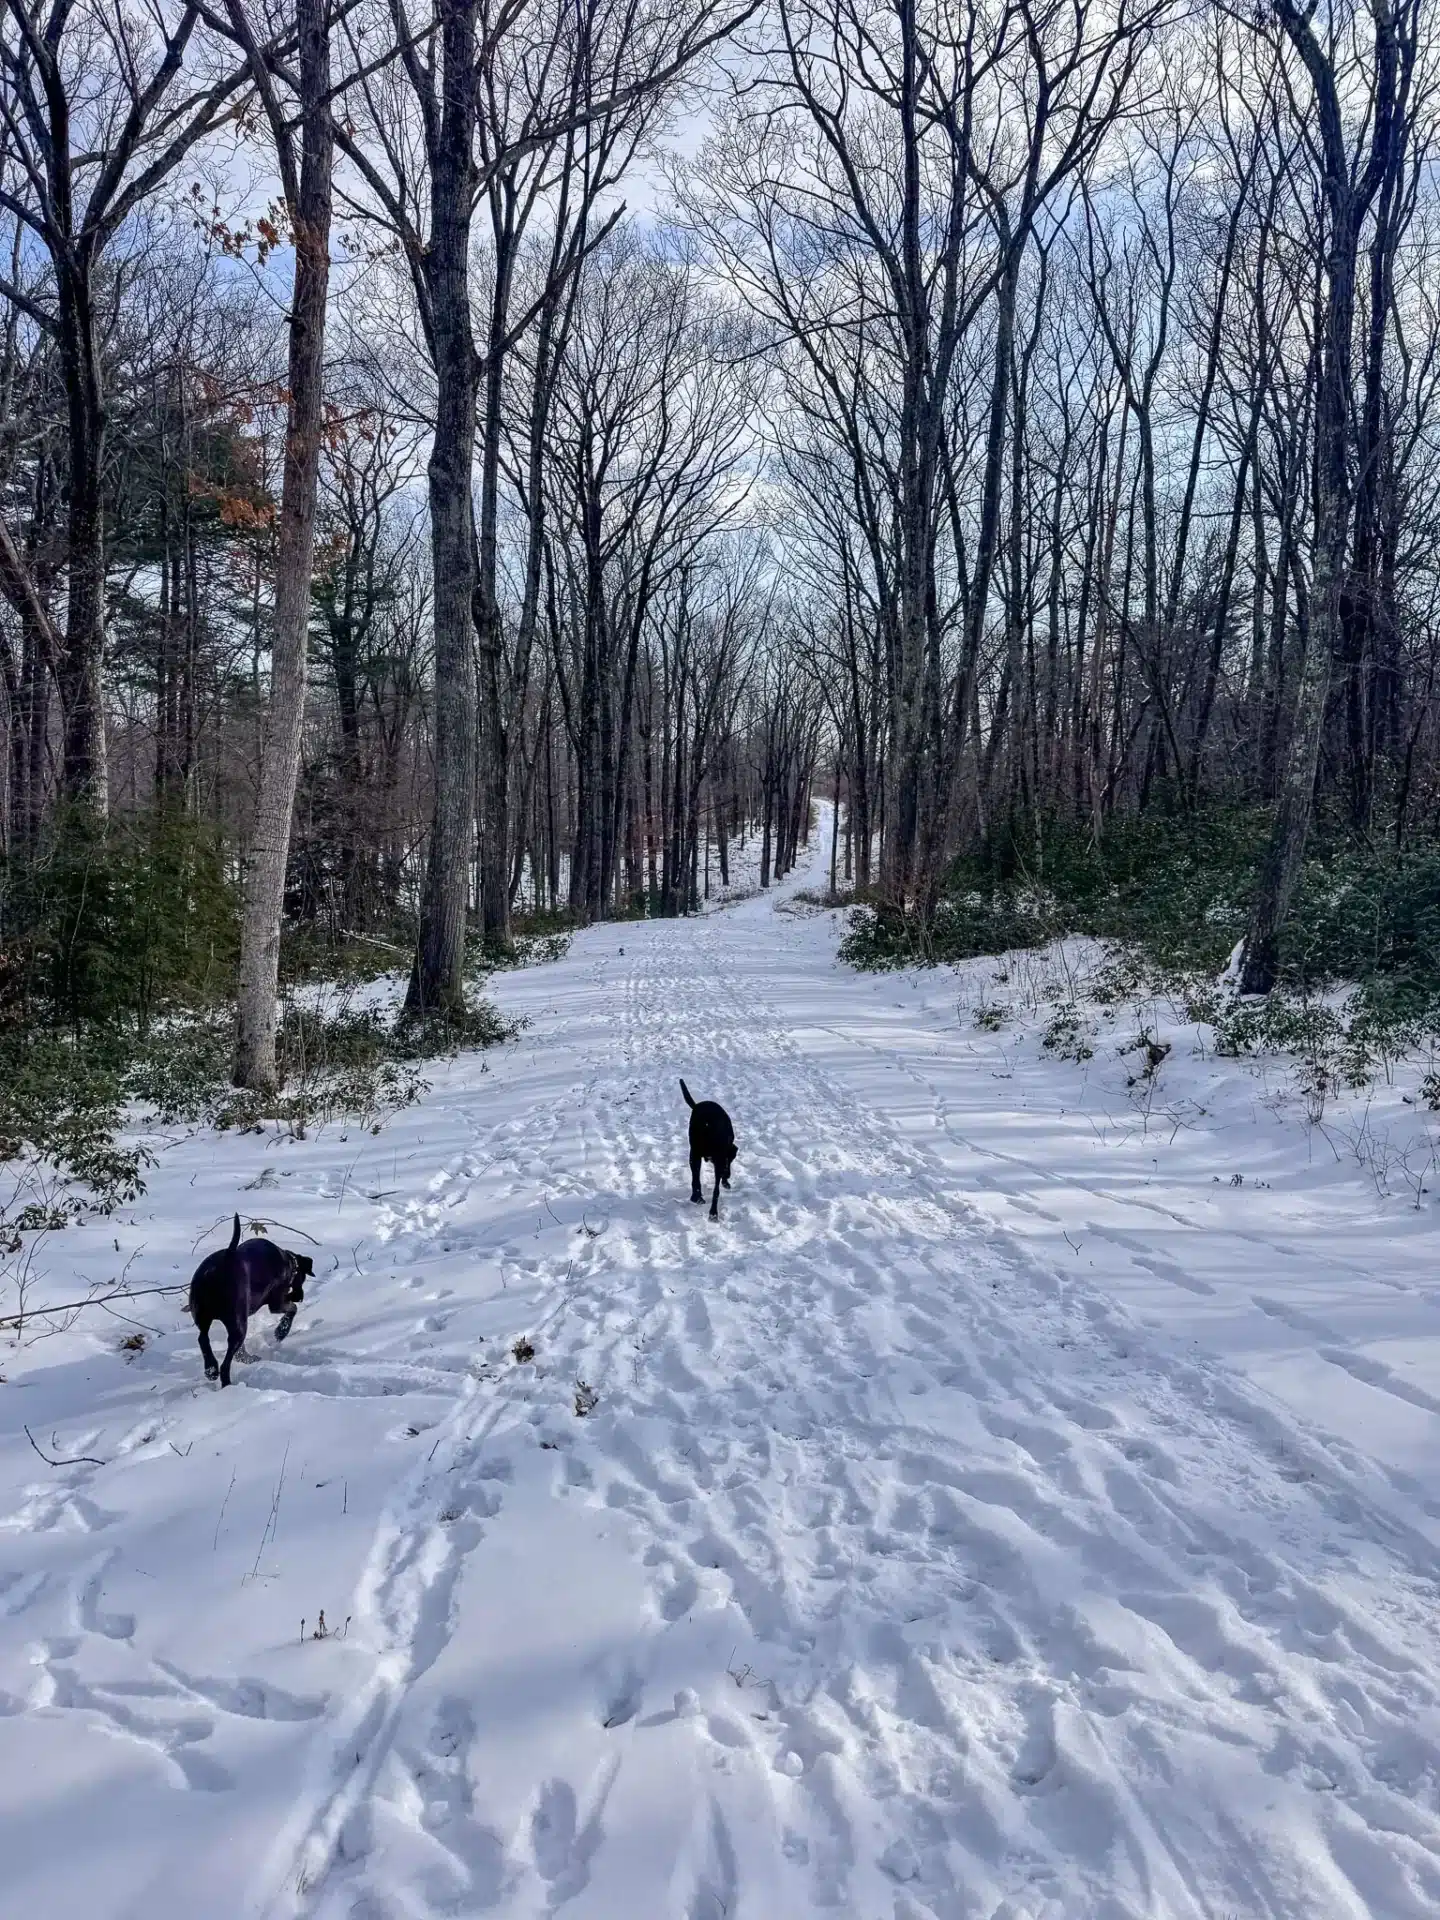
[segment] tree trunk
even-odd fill
[[[498,510],[504,361],[502,339],[506,314],[508,263],[501,266],[501,283],[496,289],[489,347],[486,355],[484,424],[482,429],[481,502],[474,615],[478,672],[478,710],[483,738],[479,839],[482,933],[486,944],[506,948],[510,939],[510,900],[507,876],[509,813],[509,746],[504,681],[504,635],[497,588],[498,546]]]
[[[107,423],[101,379],[98,333],[89,275],[69,261],[56,273],[60,297],[60,357],[65,379],[68,416],[68,476],[66,558],[68,588],[64,645],[57,672],[64,726],[61,786],[64,799],[83,804],[102,817],[108,810],[108,777],[103,698],[103,667],[105,616],[105,558],[103,492]]]
[[[1307,843],[1334,659],[1341,639],[1350,509],[1349,439],[1353,404],[1352,363],[1355,292],[1360,223],[1394,156],[1398,54],[1396,21],[1385,0],[1373,0],[1372,11],[1376,40],[1376,88],[1369,163],[1359,183],[1353,183],[1335,72],[1312,32],[1311,16],[1294,13],[1289,0],[1279,0],[1276,12],[1312,79],[1323,159],[1323,190],[1329,229],[1326,265],[1327,284],[1316,413],[1316,529],[1308,643],[1300,669],[1279,806],[1246,937],[1240,983],[1243,993],[1268,993],[1277,977],[1280,935],[1291,906]]]
[[[471,489],[477,410],[478,369],[470,313],[469,259],[472,216],[475,30],[474,0],[452,0],[442,10],[444,97],[442,125],[431,166],[431,246],[424,269],[431,305],[437,415],[428,471],[432,547],[435,662],[435,794],[418,944],[405,1007],[410,1015],[463,1008],[465,925],[474,824],[477,702],[473,639],[475,536]]]
[[[328,103],[330,66],[327,0],[297,0],[303,126],[298,194],[291,211],[295,261],[288,359],[289,392],[277,557],[270,699],[264,725],[260,785],[253,833],[244,872],[235,1079],[238,1085],[269,1093],[277,1083],[276,1018],[280,941],[286,873],[303,734],[307,650],[322,415],[332,193],[333,132]]]

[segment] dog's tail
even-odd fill
[[[187,1310],[192,1318],[206,1330],[216,1314],[212,1313],[211,1318],[202,1318],[201,1303],[210,1297],[208,1290],[196,1291],[200,1286],[199,1270],[192,1279],[187,1302]],[[227,1257],[234,1254],[239,1244],[241,1233],[240,1215],[236,1212],[233,1219],[232,1237],[224,1252]]]
[[[693,1109],[696,1104],[685,1083],[682,1077],[680,1081],[681,1090],[687,1106]]]

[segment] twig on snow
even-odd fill
[[[24,1425],[23,1429],[32,1447],[47,1464],[53,1467],[61,1467],[82,1464],[90,1464],[100,1467],[106,1466],[107,1462],[91,1456],[78,1456],[71,1458],[57,1458],[47,1455],[35,1440],[28,1426]]]
[[[283,1453],[279,1477],[273,1494],[269,1513],[249,1578],[253,1579],[258,1577],[261,1560],[266,1545],[273,1542],[278,1532],[278,1515],[280,1507],[288,1460],[289,1445],[288,1440]]]
[[[232,1475],[218,1515],[212,1548],[212,1552],[218,1550],[218,1539],[226,1509],[236,1481],[236,1471],[232,1468]]]

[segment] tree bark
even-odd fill
[[[1352,363],[1355,297],[1360,225],[1392,159],[1391,144],[1397,111],[1398,25],[1391,0],[1372,0],[1376,67],[1370,158],[1361,178],[1352,180],[1336,73],[1313,33],[1310,13],[1298,14],[1288,0],[1277,0],[1277,17],[1312,79],[1323,160],[1323,193],[1329,228],[1326,258],[1326,294],[1316,416],[1316,528],[1308,642],[1298,676],[1288,752],[1275,824],[1262,869],[1244,947],[1240,984],[1243,993],[1268,993],[1278,976],[1280,935],[1291,907],[1306,849],[1334,659],[1341,636],[1351,500],[1349,449],[1353,402]]]
[[[62,262],[57,273],[60,312],[59,347],[65,382],[68,415],[67,594],[65,641],[57,675],[65,725],[61,786],[64,799],[87,806],[102,818],[108,810],[108,778],[103,687],[106,575],[103,490],[108,419],[102,390],[98,333],[90,275],[86,267],[73,260]]]
[[[302,127],[300,169],[285,164],[289,136],[277,101],[255,76],[268,105],[287,184],[295,258],[288,356],[289,391],[277,556],[270,696],[265,716],[259,794],[243,882],[235,1083],[267,1094],[277,1084],[276,1023],[281,926],[287,865],[303,735],[308,636],[324,386],[324,361],[332,198],[333,132],[329,107],[330,69],[327,0],[297,0]],[[242,0],[231,0],[232,18],[243,15]]]
[[[450,0],[440,9],[444,75],[440,127],[431,158],[431,239],[423,270],[430,307],[431,347],[436,375],[436,423],[428,469],[434,591],[435,685],[435,790],[419,939],[405,1007],[410,1016],[463,1010],[466,909],[474,837],[477,709],[474,647],[475,531],[471,488],[477,421],[478,366],[470,308],[469,259],[475,177],[473,156],[475,39],[475,0]]]

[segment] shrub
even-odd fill
[[[47,1212],[70,1218],[90,1209],[108,1212],[139,1194],[149,1156],[142,1147],[116,1145],[126,1095],[125,1052],[99,1037],[26,1029],[9,1032],[0,1043],[0,1161],[49,1163],[86,1195],[69,1190],[47,1202]],[[20,1230],[60,1223],[57,1217],[43,1222],[26,1218]]]
[[[1403,849],[1350,848],[1307,862],[1284,952],[1285,976],[1297,982],[1322,985],[1341,980],[1362,982],[1400,1018],[1407,1008],[1414,1014],[1440,994],[1440,846],[1426,843]]]
[[[300,1133],[323,1121],[351,1118],[373,1127],[425,1090],[417,1063],[464,1048],[496,1044],[515,1031],[483,1000],[445,1018],[395,1023],[385,1012],[293,994],[283,1005],[279,1038],[280,1092],[269,1100],[231,1087],[234,976],[238,950],[238,902],[218,840],[172,812],[105,822],[79,809],[61,816],[44,847],[9,864],[0,894],[0,1154],[16,1192],[46,1196],[3,1211],[9,1234],[58,1225],[92,1209],[108,1210],[143,1191],[144,1148],[117,1142],[128,1103],[161,1122],[250,1128],[271,1120]],[[364,941],[337,948],[293,932],[287,936],[287,979],[307,980],[331,967],[351,983],[392,969],[398,949]]]
[[[944,962],[1045,944],[1068,934],[1087,934],[1113,944],[1111,998],[1132,993],[1141,976],[1214,976],[1243,933],[1270,821],[1264,812],[1219,809],[1181,817],[1153,811],[1111,825],[1100,842],[1072,827],[1054,828],[1043,842],[1043,862],[1028,861],[1013,837],[1002,836],[955,866],[929,923],[879,908],[857,908],[841,953],[850,964],[869,969]],[[1417,1035],[1440,1022],[1440,843],[1427,841],[1402,849],[1326,843],[1318,837],[1304,868],[1281,948],[1281,984],[1304,997],[1344,981],[1361,989],[1357,1012],[1376,1046],[1389,1044],[1383,1036]],[[1096,998],[1106,998],[1104,981],[1096,983]]]
[[[481,973],[520,967],[562,959],[568,951],[573,937],[573,930],[565,927],[527,927],[516,923],[508,946],[501,948],[483,945],[477,949],[472,964],[474,971]]]
[[[1058,1058],[1079,1064],[1092,1058],[1094,1050],[1090,1043],[1094,1030],[1074,1004],[1062,1006],[1052,1017],[1041,1034],[1041,1046]]]
[[[216,836],[180,815],[165,811],[133,820],[100,822],[85,808],[62,813],[45,845],[26,858],[12,861],[6,874],[0,908],[9,960],[7,998],[32,1022],[48,1026],[132,1028],[142,1033],[168,1008],[203,1008],[231,989],[238,946],[238,905]]]
[[[420,1062],[502,1042],[518,1031],[487,1002],[468,1003],[463,1013],[395,1021],[384,1008],[354,1008],[343,991],[336,1005],[291,999],[283,1005],[277,1043],[280,1087],[269,1097],[229,1085],[233,1024],[229,1013],[173,1025],[135,1055],[125,1090],[162,1120],[250,1130],[272,1121],[302,1137],[315,1126],[348,1119],[373,1128],[420,1097],[428,1086],[418,1071]]]
[[[350,933],[339,939],[331,938],[315,921],[287,922],[282,933],[280,979],[287,987],[320,982],[359,987],[392,974],[408,972],[414,953],[413,934],[402,928],[388,930],[386,936]]]

